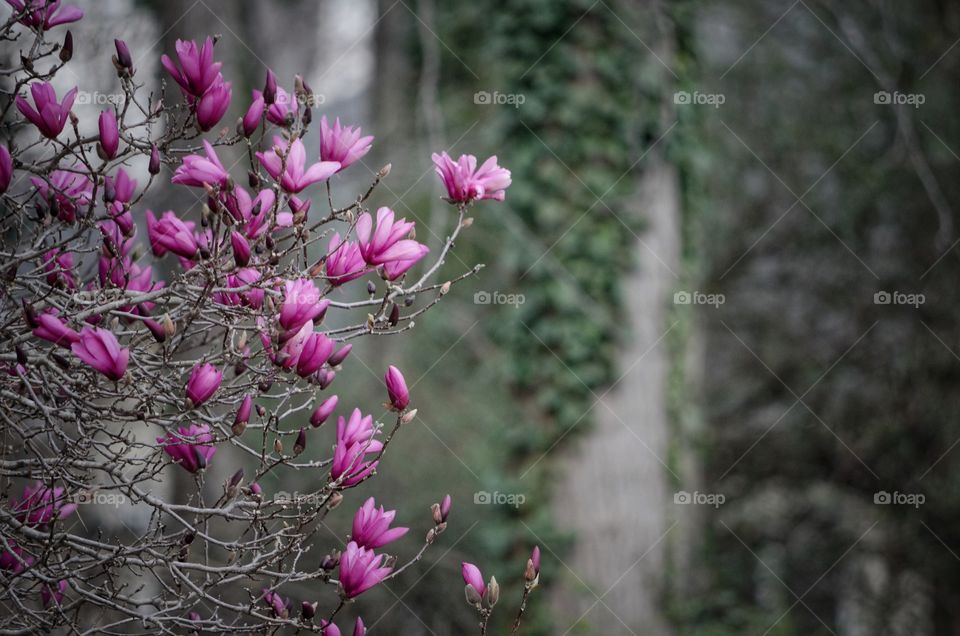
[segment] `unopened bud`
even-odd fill
[[[306,446],[306,432],[305,428],[301,427],[298,435],[294,445],[293,451],[295,456],[299,455],[305,450]]]
[[[376,292],[376,284],[372,281],[368,280],[366,286],[368,295],[374,295]]]
[[[163,319],[163,325],[164,331],[168,337],[173,337],[176,333],[176,328],[175,324],[170,317],[169,314],[164,314]]]
[[[152,175],[157,175],[160,171],[160,163],[161,159],[159,150],[156,144],[152,144],[150,158],[148,164],[148,172]]]
[[[426,535],[425,542],[428,544],[432,544],[436,537],[436,532],[434,528],[430,528]]]
[[[282,441],[278,438],[276,438],[274,442],[274,449],[277,454],[281,454],[282,456],[283,450],[283,446]]]
[[[413,409],[403,414],[401,418],[401,422],[405,424],[410,422],[417,416],[418,409]]]
[[[389,322],[390,326],[394,327],[398,324],[400,316],[400,310],[398,304],[393,304],[389,317]]]
[[[467,228],[471,227],[474,221],[474,217],[468,217],[463,220],[462,224],[461,224],[463,228]]]
[[[382,179],[389,175],[392,169],[392,165],[393,164],[389,163],[384,166],[378,171],[378,178]]]
[[[464,589],[466,601],[469,605],[475,606],[479,604],[482,600],[480,595],[475,588],[471,585],[467,584]]]
[[[69,62],[73,56],[73,39],[72,32],[68,30],[64,38],[64,40],[59,53],[59,59],[64,63]]]
[[[343,495],[338,492],[334,492],[330,497],[326,505],[326,508],[331,511],[338,507],[342,503],[343,499]]]
[[[443,283],[440,289],[440,295],[442,296],[447,294],[450,290],[452,284],[450,281],[446,281],[448,282]]]
[[[301,611],[302,615],[305,620],[311,620],[315,616],[318,602],[310,603],[306,601],[303,601]]]
[[[487,589],[486,600],[489,607],[493,608],[499,600],[500,590],[498,582],[496,580],[495,576],[491,576]]]

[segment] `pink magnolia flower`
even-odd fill
[[[339,565],[340,571],[339,581],[345,598],[353,598],[373,587],[386,578],[392,572],[392,567],[384,567],[385,556],[375,554],[373,550],[361,547],[355,542],[351,541],[341,556]]]
[[[55,520],[64,518],[75,512],[78,506],[74,503],[70,503],[63,487],[50,488],[38,481],[31,486],[25,487],[22,497],[13,505],[13,510],[16,514],[19,521],[29,526],[39,526],[48,524]]]
[[[313,184],[327,179],[339,169],[340,163],[323,161],[312,164],[309,168],[305,168],[306,158],[305,147],[300,139],[295,139],[289,144],[279,136],[275,136],[273,148],[266,152],[257,152],[256,155],[264,169],[278,182],[285,191],[294,194],[298,193]]]
[[[138,182],[130,177],[122,167],[118,169],[116,177],[105,176],[105,189],[111,200],[107,207],[113,220],[120,228],[125,236],[133,236],[136,227],[132,215],[129,210],[129,203],[132,201]]]
[[[309,377],[319,370],[328,359],[334,348],[334,342],[321,333],[313,332],[309,336],[304,343],[297,361],[297,374],[305,378]]]
[[[331,284],[338,286],[362,276],[366,273],[366,267],[358,243],[342,240],[339,233],[334,233],[328,245],[328,252],[325,263],[326,276]]]
[[[483,578],[482,573],[476,565],[462,561],[462,576],[465,583],[474,589],[482,599],[487,590]]]
[[[172,432],[166,436],[156,438],[157,441],[171,458],[189,472],[194,473],[206,467],[216,452],[216,448],[211,444],[213,437],[208,426],[192,424],[188,427],[178,427],[176,436]]]
[[[202,131],[210,131],[221,119],[229,107],[232,94],[231,83],[218,78],[199,99],[196,105],[196,116],[198,125]]]
[[[162,256],[168,251],[188,259],[196,258],[200,246],[193,232],[194,226],[193,222],[185,222],[181,220],[171,211],[164,212],[159,220],[155,216],[152,211],[147,210],[147,220],[148,236],[152,251],[155,256]]]
[[[55,287],[60,287],[72,290],[77,289],[77,280],[72,271],[74,266],[73,254],[70,252],[62,252],[57,248],[53,248],[44,254],[43,259],[43,266],[44,270],[47,274],[46,279],[48,284]]]
[[[17,95],[15,99],[18,110],[45,136],[52,139],[57,137],[62,131],[69,117],[70,112],[78,91],[76,87],[70,90],[64,97],[62,102],[58,102],[56,92],[51,84],[47,82],[35,82],[30,87],[34,107],[24,97]]]
[[[319,427],[326,421],[336,408],[339,400],[337,395],[333,395],[326,399],[315,409],[311,415],[310,420],[311,425],[315,427]]]
[[[342,416],[338,418],[335,450],[331,468],[331,478],[335,481],[339,481],[343,487],[352,487],[366,479],[376,468],[379,460],[366,460],[367,455],[376,455],[384,448],[381,441],[374,439],[376,432],[371,415],[363,416],[358,408],[354,408],[348,421]]]
[[[441,522],[445,522],[449,515],[450,511],[452,507],[452,500],[451,496],[447,493],[442,500],[439,507],[440,519]]]
[[[320,291],[310,278],[284,281],[284,299],[278,319],[280,326],[289,331],[299,330],[306,322],[314,320],[323,315],[330,303],[328,299],[321,299]]]
[[[43,206],[48,209],[52,205],[56,205],[59,210],[58,215],[59,219],[69,224],[76,220],[77,211],[89,205],[92,199],[93,184],[82,165],[77,165],[69,170],[55,170],[45,179],[38,177],[30,177],[30,181],[36,189]]]
[[[245,267],[249,262],[251,255],[251,251],[249,243],[245,237],[239,232],[235,231],[231,233],[231,244],[236,264],[240,267]]]
[[[93,327],[83,327],[78,341],[72,343],[71,350],[84,362],[95,370],[105,375],[113,381],[117,381],[125,374],[129,359],[129,349],[121,348],[114,334],[106,330]]]
[[[287,370],[296,366],[304,347],[313,331],[313,321],[306,321],[297,331],[291,330],[281,335],[282,346],[278,354],[274,357],[274,361]],[[265,344],[265,349],[269,351],[269,347]]]
[[[289,608],[291,604],[290,599],[285,599],[278,593],[265,588],[263,591],[263,599],[270,609],[274,617],[284,618],[289,616]]]
[[[115,113],[111,107],[101,112],[98,122],[100,146],[106,159],[113,159],[118,150],[120,141],[118,125]]]
[[[0,194],[6,192],[10,185],[13,173],[13,160],[8,148],[4,145],[0,145]]]
[[[34,336],[65,348],[70,348],[72,345],[80,340],[80,334],[67,326],[64,321],[51,312],[46,312],[38,315],[36,319],[38,326],[34,328],[32,332]]]
[[[250,394],[246,394],[243,399],[240,406],[237,411],[234,422],[236,424],[246,424],[249,420],[252,411],[253,403],[253,398]]]
[[[281,87],[275,87],[275,96],[273,101],[267,109],[267,120],[279,126],[283,127],[288,126],[291,122],[295,120],[298,113],[299,104],[295,96],[288,93]],[[254,91],[255,98],[260,91]]]
[[[237,222],[243,224],[243,231],[248,239],[255,240],[271,229],[268,223],[277,198],[272,189],[266,188],[260,191],[255,198],[251,198],[250,193],[236,185],[229,193],[221,191],[221,201]]]
[[[339,118],[336,119],[333,127],[328,126],[327,117],[323,116],[320,123],[320,160],[325,161],[339,162],[341,165],[339,171],[344,169],[368,153],[371,147],[374,136],[361,137],[362,129],[358,127],[347,126],[341,127]]]
[[[366,262],[375,265],[398,261],[420,260],[430,249],[414,240],[406,238],[411,232],[415,224],[404,219],[395,220],[395,212],[387,207],[380,207],[377,212],[377,222],[375,232],[371,215],[365,211],[357,220],[356,229],[361,254]]]
[[[161,58],[161,63],[179,85],[183,93],[194,98],[200,98],[214,83],[220,75],[221,62],[213,62],[213,55],[214,44],[212,38],[207,37],[202,46],[198,47],[197,43],[193,41],[177,40],[175,47],[179,61],[179,68],[165,53]]]
[[[48,584],[43,585],[41,589],[41,598],[43,606],[47,607],[51,601],[55,601],[58,607],[62,602],[67,588],[67,580],[59,580],[54,587]]]
[[[265,108],[265,102],[261,91],[253,90],[253,100],[247,111],[242,119],[242,125],[244,136],[249,138],[257,129],[261,122]]]
[[[6,538],[6,542],[10,549],[4,549],[0,548],[0,570],[14,574],[18,574],[34,563],[34,558],[30,556],[12,539]]]
[[[403,527],[389,528],[396,514],[396,510],[384,511],[383,505],[377,508],[373,497],[370,497],[356,513],[353,521],[351,538],[358,546],[373,549],[386,545],[402,537],[408,532],[409,528]]]
[[[441,155],[434,153],[432,157],[436,172],[442,180],[451,201],[464,203],[482,199],[504,200],[505,190],[511,183],[511,171],[497,166],[497,156],[490,157],[477,169],[477,158],[472,155],[461,155],[457,161],[453,161],[444,151]]]
[[[195,408],[208,400],[217,390],[222,382],[223,372],[210,363],[195,365],[188,380],[186,387],[187,396]]]
[[[336,367],[342,363],[349,355],[352,350],[352,344],[346,344],[329,358],[328,363],[331,367]]]
[[[353,636],[365,636],[365,626],[361,618],[357,617],[354,628]]]
[[[84,15],[83,11],[74,5],[67,5],[61,6],[61,0],[27,0],[26,4],[23,0],[6,0],[7,4],[11,6],[15,13],[28,12],[18,21],[25,26],[40,30],[45,30],[63,24],[79,21]]]
[[[396,367],[391,365],[388,370],[385,376],[385,383],[388,391],[388,395],[392,408],[398,411],[403,411],[409,404],[410,399],[408,389],[404,378],[402,374]]]
[[[172,179],[172,183],[195,187],[217,186],[224,187],[229,179],[229,174],[219,159],[214,149],[208,142],[204,140],[203,144],[207,156],[191,155],[184,158],[182,165],[177,168]]]
[[[253,268],[242,268],[231,274],[227,275],[226,280],[225,291],[214,293],[214,299],[221,304],[236,306],[245,305],[258,310],[263,304],[265,293],[262,288],[250,287],[259,281],[261,277],[260,272]],[[243,290],[241,291],[226,291],[228,290]]]

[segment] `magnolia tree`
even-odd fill
[[[436,254],[415,239],[414,225],[383,206],[373,215],[368,206],[391,167],[380,169],[367,189],[337,208],[329,179],[365,156],[374,138],[323,116],[313,130],[310,89],[299,76],[288,93],[270,71],[235,129],[214,132],[234,98],[212,41],[177,43],[175,54],[160,60],[182,95],[175,105],[145,96],[127,45],[118,39],[112,62],[124,95],[100,113],[95,134],[70,111],[79,88],[58,93],[49,81],[72,59],[73,41],[69,30],[55,36],[56,26],[82,19],[81,10],[52,0],[7,0],[14,12],[0,30],[4,46],[19,49],[18,63],[2,72],[9,81],[3,113],[0,176],[2,239],[0,318],[2,465],[5,500],[0,507],[0,625],[3,633],[61,630],[65,632],[259,632],[283,629],[339,634],[337,614],[367,590],[414,567],[445,530],[452,500],[443,496],[423,518],[423,542],[407,563],[388,554],[392,543],[408,539],[408,528],[392,526],[396,512],[352,492],[374,478],[391,442],[416,415],[402,372],[391,365],[383,376],[390,418],[375,422],[382,396],[372,394],[366,404],[344,405],[334,393],[338,375],[347,372],[354,338],[401,334],[479,266],[446,281],[436,278],[445,257],[472,221],[467,211],[480,200],[502,201],[511,176],[493,157],[478,167],[474,156],[432,155],[457,223]],[[113,496],[144,512],[142,527],[124,538],[107,538],[95,519],[70,524],[79,504]],[[192,189],[205,204],[194,220],[172,210],[154,212],[139,205],[146,192],[171,171],[173,185]],[[462,564],[466,600],[476,608],[482,634],[501,595],[495,577],[485,581],[476,565]],[[333,510],[354,512],[352,530],[340,543],[317,531]],[[522,594],[512,631],[517,632],[529,594],[538,584],[540,553],[535,549],[522,574]],[[228,455],[240,468],[222,484],[205,484],[205,473]],[[317,429],[329,420],[336,429],[332,454],[315,459]],[[237,146],[243,168],[232,171],[217,154]],[[298,484],[296,497],[269,491],[261,483]],[[303,139],[319,134],[320,156],[308,157]],[[172,273],[162,280],[149,262],[166,258]],[[360,617],[351,627],[355,635],[367,630]]]

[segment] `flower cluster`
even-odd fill
[[[449,494],[433,505],[422,548],[407,564],[384,551],[416,534],[394,522],[404,514],[367,499],[356,510],[345,546],[315,563],[308,551],[322,540],[313,529],[377,473],[392,438],[417,416],[411,389],[397,365],[387,366],[383,397],[366,405],[343,405],[330,387],[352,367],[353,339],[402,332],[476,268],[450,281],[436,280],[443,258],[468,226],[467,207],[483,199],[502,201],[511,176],[492,157],[476,169],[476,158],[433,155],[457,224],[436,255],[417,239],[415,223],[369,201],[390,168],[378,170],[364,195],[335,194],[331,177],[349,168],[359,172],[375,138],[324,114],[314,131],[310,89],[299,75],[285,89],[271,70],[232,133],[203,136],[219,124],[231,104],[231,83],[224,79],[214,39],[175,42],[175,56],[162,55],[160,62],[183,96],[176,104],[146,103],[127,43],[116,39],[112,67],[124,92],[124,107],[99,111],[95,135],[82,135],[73,108],[79,86],[58,94],[51,81],[72,55],[72,35],[52,43],[49,30],[82,19],[81,10],[56,0],[7,0],[15,17],[0,28],[0,39],[12,41],[27,29],[37,43],[7,70],[20,120],[3,124],[9,145],[0,145],[0,197],[6,303],[0,306],[2,366],[0,399],[10,448],[7,476],[24,480],[23,494],[0,505],[0,570],[7,594],[28,610],[0,618],[0,632],[90,631],[89,616],[122,631],[143,624],[164,632],[260,633],[285,628],[340,635],[335,620],[346,603],[412,567],[446,529],[452,505]],[[147,209],[140,203],[149,188],[159,185],[192,189],[203,198],[203,210]],[[113,505],[133,505],[139,528],[120,539],[103,530],[108,514],[91,514],[85,506],[109,506],[90,494],[111,492]],[[238,157],[248,157],[242,186],[227,167]],[[490,599],[491,587],[470,570],[477,597]],[[258,582],[250,602],[238,601],[249,580]],[[288,594],[306,589],[317,598],[294,600]],[[360,617],[352,621],[354,636],[366,633]],[[38,70],[51,55],[61,60],[47,71]],[[299,485],[296,494],[281,490],[284,483]],[[385,398],[384,412],[368,411]]]

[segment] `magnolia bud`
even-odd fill
[[[298,435],[294,445],[293,452],[295,456],[299,455],[305,450],[306,446],[306,432],[305,428],[301,427]]]
[[[444,521],[441,515],[440,504],[435,503],[431,505],[431,510],[432,516],[434,523],[438,525]]]
[[[418,409],[412,409],[404,414],[401,418],[402,423],[406,424],[412,421],[417,415]]]
[[[263,99],[266,104],[274,104],[277,94],[277,82],[274,73],[268,69],[263,92]]]
[[[426,535],[425,542],[428,544],[432,544],[436,537],[436,531],[434,527],[428,530]]]
[[[148,172],[152,175],[157,175],[160,171],[160,163],[161,159],[159,150],[156,144],[151,144],[151,152],[148,164]]]
[[[480,595],[472,585],[467,584],[464,589],[466,601],[469,605],[475,606],[479,604],[482,600]]]
[[[274,449],[277,454],[282,454],[283,452],[283,446],[282,442],[278,437],[274,442]]]
[[[372,296],[376,293],[376,284],[372,281],[368,280],[366,286],[368,294]]]
[[[390,326],[394,327],[398,324],[400,316],[400,310],[399,305],[393,304],[391,311],[389,315],[389,322]]]
[[[338,492],[334,492],[330,497],[326,505],[326,508],[331,511],[338,507],[342,503],[343,499],[343,495]]]
[[[440,295],[442,296],[447,294],[450,290],[451,286],[451,281],[446,281],[448,282],[443,283],[440,289]]]
[[[310,603],[303,600],[301,610],[302,615],[305,620],[311,620],[315,616],[318,602]]]
[[[313,412],[310,419],[310,422],[313,427],[319,427],[326,421],[336,408],[338,401],[338,395],[333,395],[322,402]]]
[[[133,73],[133,63],[131,54],[127,45],[123,40],[117,39],[114,40],[116,52],[114,60],[115,65],[120,69],[126,69],[132,77]]]
[[[170,317],[169,314],[164,314],[163,319],[163,323],[164,331],[168,337],[173,337],[176,333],[176,328],[175,324]]]
[[[474,221],[473,217],[468,217],[463,220],[462,224],[461,224],[463,228],[468,228],[472,225]]]
[[[39,325],[36,312],[30,303],[26,299],[22,299],[21,302],[25,320],[30,328],[37,328]]]
[[[493,608],[499,600],[500,590],[499,585],[496,580],[495,576],[491,576],[487,589],[486,600],[489,607]]]
[[[28,358],[26,353],[22,347],[23,346],[19,344],[15,346],[15,352],[18,363],[26,367],[28,363]]]
[[[378,178],[382,179],[390,174],[392,168],[392,164],[388,163],[379,170],[377,174]]]
[[[69,62],[73,56],[73,39],[72,32],[68,30],[65,35],[64,40],[59,53],[59,59],[64,63]]]

